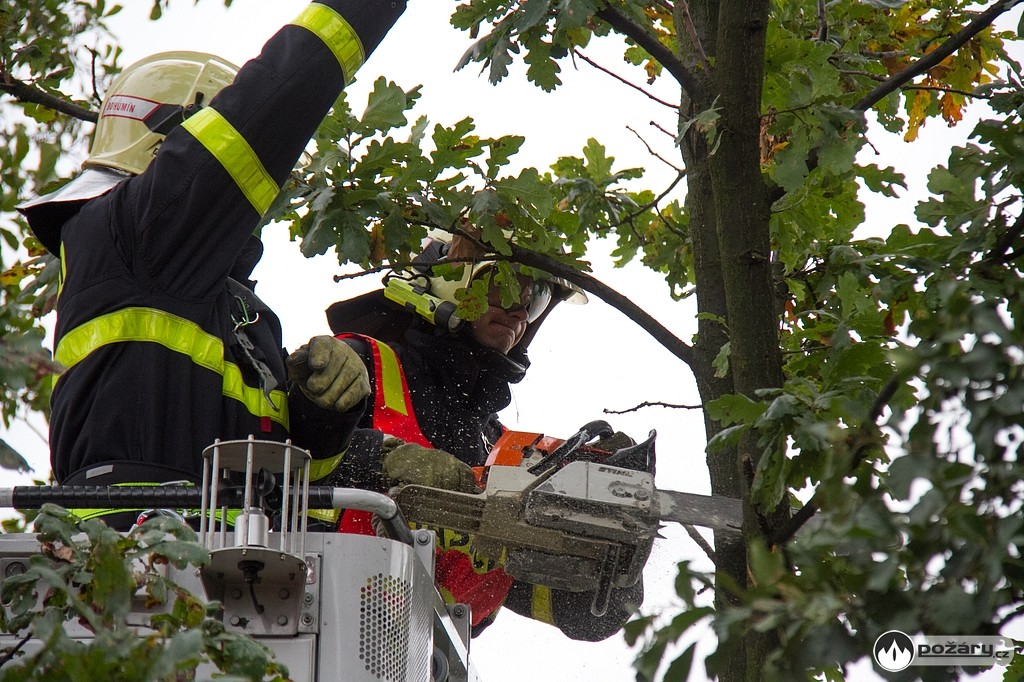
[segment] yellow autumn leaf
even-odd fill
[[[911,142],[916,140],[920,128],[925,121],[927,108],[931,102],[931,95],[928,91],[918,90],[914,94],[910,102],[910,106],[908,112],[908,129],[904,137],[905,142]]]
[[[29,275],[32,270],[20,262],[10,268],[0,273],[0,285],[6,286],[13,285],[17,285]]]
[[[379,223],[372,226],[370,235],[371,239],[370,257],[372,262],[382,262],[386,254],[384,245],[383,230]]]
[[[647,60],[644,65],[644,68],[648,76],[648,84],[653,83],[657,77],[660,66],[661,65],[653,60]]]
[[[957,97],[950,93],[945,93],[940,99],[940,106],[943,118],[951,127],[962,120],[962,105],[960,101],[962,98]]]

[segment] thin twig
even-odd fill
[[[0,668],[15,657],[32,638],[32,633],[28,633],[12,648],[8,651],[5,654],[0,660]]]
[[[589,274],[582,272],[551,257],[511,243],[512,252],[511,256],[489,253],[483,256],[489,260],[501,260],[519,263],[548,273],[565,280],[602,300],[625,315],[675,356],[690,367],[694,367],[695,360],[692,347],[678,338],[658,321],[628,298]],[[337,281],[362,275],[337,275],[333,278]],[[457,227],[453,227],[452,232],[474,238]],[[372,272],[399,266],[377,266]],[[462,259],[445,259],[446,264],[456,262]],[[425,267],[432,263],[423,263]]]
[[[639,86],[629,81],[608,69],[600,65],[588,57],[576,48],[573,48],[573,54],[593,67],[603,72],[622,83],[642,93],[652,100],[658,103],[677,111],[679,110],[679,106],[663,100],[648,92]]]
[[[635,211],[627,215],[627,216],[613,225],[617,227],[627,224],[632,224],[633,219],[658,205],[676,186],[686,175],[686,170],[680,170],[675,178],[663,192],[650,202],[640,207]]]
[[[674,141],[677,137],[677,136],[664,128],[659,124],[655,121],[651,120],[649,124],[673,139]]]
[[[824,0],[818,0],[817,4],[818,14],[818,26],[817,33],[815,36],[815,40],[819,42],[824,42],[828,40],[829,28],[825,4]]]
[[[990,99],[995,95],[982,95],[975,92],[956,89],[952,88],[937,86],[913,85],[909,85],[902,88],[904,90],[916,90],[935,91],[945,93],[958,94],[966,97],[980,99]]]
[[[659,401],[645,401],[631,408],[623,410],[618,410],[604,409],[603,412],[607,414],[624,414],[637,411],[646,407],[664,407],[676,409],[686,409],[691,410],[704,409],[702,404],[693,405],[681,404],[675,404]]]
[[[596,296],[624,314],[690,368],[694,367],[695,359],[692,347],[678,338],[649,314],[626,297],[590,275],[579,271],[549,256],[512,244],[512,260],[562,278]]]
[[[650,154],[674,170],[679,174],[685,174],[685,170],[678,167],[665,159],[653,150],[651,146],[647,143],[641,135],[630,126],[625,127],[636,136],[644,145],[649,153]]]

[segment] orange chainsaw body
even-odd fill
[[[508,430],[500,436],[492,447],[484,466],[473,468],[479,487],[486,487],[487,471],[492,466],[528,466],[551,453],[567,441],[564,439],[556,438],[537,433]],[[585,445],[579,448],[573,459],[598,460],[606,457],[611,453]]]

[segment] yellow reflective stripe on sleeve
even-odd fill
[[[334,54],[342,70],[346,83],[351,83],[355,73],[365,60],[365,51],[358,34],[344,18],[334,10],[322,4],[310,3],[291,24],[307,29],[319,37]]]
[[[389,408],[403,415],[408,415],[405,398],[405,393],[402,383],[399,363],[396,355],[390,347],[383,343],[377,343],[380,353],[382,385],[385,405]]]
[[[554,624],[551,589],[545,586],[538,585],[534,585],[533,588],[531,608],[531,615],[533,619],[549,624]]]
[[[241,402],[250,413],[258,417],[266,417],[288,428],[289,420],[287,397],[282,390],[271,390],[272,408],[261,390],[245,384],[239,366],[224,359],[223,340],[207,333],[193,322],[157,309],[137,307],[119,310],[93,319],[68,332],[60,341],[55,352],[55,359],[68,370],[95,350],[109,344],[127,342],[149,342],[158,343],[171,350],[188,356],[196,364],[223,376],[222,392],[225,396]]]
[[[312,459],[310,463],[309,476],[309,480],[314,481],[318,481],[334,471],[344,456],[344,451],[332,457],[324,459]]]
[[[215,157],[232,178],[260,216],[266,213],[279,192],[280,188],[273,180],[252,148],[240,133],[220,114],[212,108],[204,108],[184,121],[183,126]]]

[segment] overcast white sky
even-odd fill
[[[648,186],[659,191],[675,173],[649,154],[630,126],[666,159],[677,160],[669,138],[649,123],[656,120],[663,129],[674,129],[674,112],[580,62],[578,70],[563,62],[565,85],[549,95],[526,83],[519,68],[496,88],[471,65],[457,74],[452,71],[470,40],[447,24],[455,2],[411,0],[408,11],[365,65],[349,90],[354,109],[360,110],[373,81],[382,74],[407,89],[423,83],[423,95],[415,111],[448,126],[468,115],[476,120],[480,135],[526,134],[527,140],[518,163],[543,170],[560,155],[578,155],[589,137],[597,137],[619,161],[617,168],[641,166],[648,168]],[[686,367],[625,317],[594,298],[587,306],[560,306],[531,346],[532,367],[526,380],[514,388],[514,402],[502,416],[509,427],[565,438],[590,420],[603,419],[640,440],[653,428],[658,431],[658,487],[697,493],[709,493],[700,411],[649,408],[623,415],[606,414],[604,410],[626,410],[646,401],[693,405],[699,402],[694,382]],[[178,0],[160,23],[146,21],[150,2],[133,1],[111,25],[124,46],[124,65],[158,51],[184,49],[212,52],[240,64],[257,53],[265,40],[306,5],[305,0],[236,0],[229,11],[216,0],[206,0],[198,6]],[[494,625],[472,643],[472,656],[483,682],[567,680],[622,682],[633,679],[632,655],[619,635],[601,643],[574,643],[552,628],[504,611]],[[330,303],[380,286],[379,275],[337,284],[331,278],[340,271],[333,256],[304,260],[282,227],[264,232],[268,251],[257,273],[260,294],[282,317],[286,345],[293,349],[314,335],[328,332],[323,312]],[[598,245],[592,256],[596,276],[637,303],[687,342],[696,329],[692,304],[672,302],[662,279],[640,266],[612,270],[607,245]],[[673,586],[677,562],[687,559],[706,569],[711,564],[681,528],[671,527],[656,544],[645,573],[645,613],[663,611],[676,602]],[[945,159],[944,125],[933,120],[925,127],[923,138],[911,148],[878,132],[871,139],[883,156],[870,160],[884,167],[898,159],[902,169],[916,175],[909,197],[924,189],[924,171]],[[21,425],[1,435],[31,460],[39,477],[49,471],[45,444]],[[873,210],[879,231],[912,219],[913,202],[906,198]],[[607,67],[626,75],[618,42],[611,39],[584,51]],[[667,82],[654,86],[662,100],[675,101],[678,97]],[[850,680],[880,680],[867,666],[860,666]],[[28,481],[3,471],[0,484],[13,485]],[[704,678],[700,648],[691,679]],[[960,140],[967,135],[967,125],[955,131]]]

